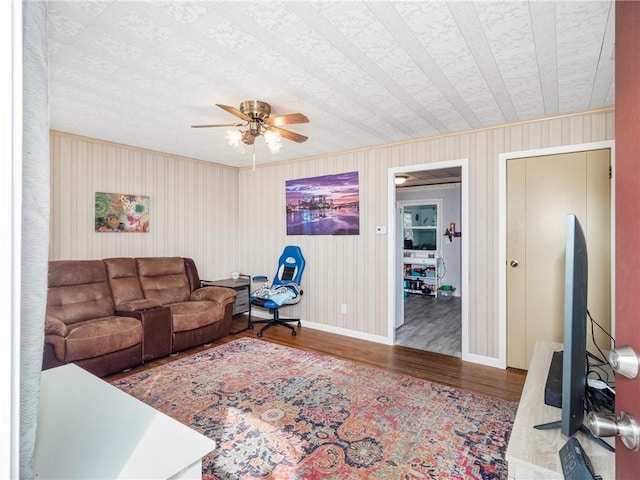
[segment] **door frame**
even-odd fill
[[[397,295],[398,287],[397,272],[401,271],[401,257],[398,253],[396,215],[397,204],[395,178],[397,174],[457,167],[461,167],[461,217],[461,230],[465,231],[461,238],[461,289],[462,293],[461,302],[461,359],[478,363],[484,363],[481,358],[474,356],[470,359],[468,334],[469,330],[468,303],[469,299],[468,265],[469,255],[468,249],[469,241],[469,223],[468,219],[469,197],[468,158],[461,159],[388,168],[388,218],[387,222],[388,228],[387,242],[388,248],[388,286],[387,290],[388,306],[387,338],[391,345],[395,344],[395,316],[398,309],[398,303],[402,296]]]
[[[611,334],[615,339],[615,188],[615,142],[611,140],[579,144],[503,153],[499,154],[499,160],[498,203],[499,207],[498,218],[498,225],[499,231],[498,235],[499,247],[498,262],[499,306],[499,352],[498,363],[501,368],[507,368],[507,316],[506,312],[507,302],[507,288],[506,284],[507,270],[507,186],[506,169],[508,160],[532,157],[581,152],[605,149],[610,150],[610,163],[612,171],[610,190],[610,229],[611,291]]]

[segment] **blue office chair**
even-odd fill
[[[300,288],[301,281],[306,262],[299,247],[290,245],[285,247],[280,257],[277,271],[270,285],[266,276],[253,276],[253,282],[264,282],[264,286],[254,291],[249,299],[252,306],[268,309],[273,318],[265,320],[251,320],[251,310],[249,314],[248,328],[253,330],[253,324],[258,323],[266,323],[256,335],[261,338],[264,331],[275,325],[280,325],[291,329],[292,336],[297,335],[296,329],[287,322],[297,322],[301,326],[300,318],[279,318],[279,308],[299,302],[303,292]]]

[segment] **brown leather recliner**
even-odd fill
[[[170,354],[172,350],[172,321],[170,308],[161,306],[159,301],[152,299],[145,299],[138,279],[136,259],[129,257],[104,259],[117,315],[127,316],[137,318],[142,322],[143,330],[143,361],[147,361]]]
[[[232,311],[236,293],[233,289],[211,286],[201,288],[199,276],[193,260],[180,257],[144,257],[136,259],[137,273],[144,298],[148,300],[154,300],[171,310],[173,335],[172,342],[172,351],[176,352],[189,347],[210,342],[215,339],[228,334],[232,319]]]
[[[102,376],[138,365],[142,362],[142,353],[143,331],[141,322],[135,318],[116,316],[105,264],[99,260],[74,260],[70,261],[49,261],[47,305],[45,323],[45,340],[43,364],[44,369],[68,363],[74,363],[96,375]]]
[[[194,346],[204,344],[229,334],[236,291],[232,289],[212,286],[202,288],[196,266],[192,259],[177,257],[150,257],[146,258],[110,258],[102,260],[49,261],[49,276],[43,369],[49,368],[72,362],[99,376],[103,376],[138,365],[143,362]]]

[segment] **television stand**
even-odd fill
[[[563,388],[562,384],[563,364],[563,351],[553,351],[552,358],[545,386],[544,399],[545,404],[562,409],[562,398]],[[581,425],[578,430],[586,436],[586,437],[600,445],[607,450],[614,452],[615,448],[601,438],[596,436],[585,426]],[[544,430],[561,429],[562,425],[562,421],[555,421],[537,425],[532,428],[540,430]],[[594,356],[587,351],[587,355]]]
[[[538,341],[535,346],[510,438],[506,454],[508,465],[508,479],[547,479],[564,480],[559,452],[567,441],[567,437],[561,434],[560,429],[542,430],[532,428],[536,425],[554,422],[558,419],[558,409],[544,404],[544,389],[553,353],[562,349],[562,344],[543,341]],[[592,462],[596,474],[601,475],[604,480],[615,480],[615,454],[591,442],[584,442],[582,446]],[[604,441],[614,441],[610,438]]]

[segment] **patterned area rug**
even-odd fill
[[[411,377],[394,374],[321,355],[249,338],[243,338],[210,350],[115,381],[117,387],[216,441],[218,448],[203,460],[203,478],[216,479],[505,479],[508,473],[504,456],[518,404],[431,383]]]

